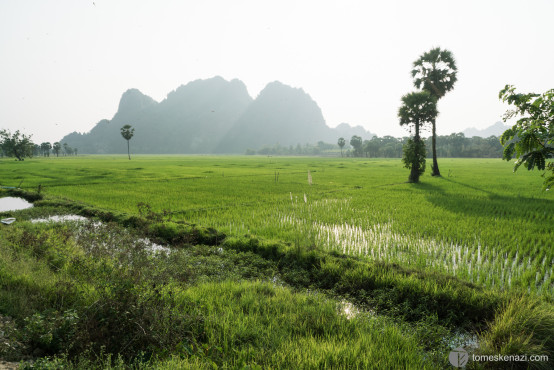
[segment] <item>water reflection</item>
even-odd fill
[[[33,204],[28,202],[24,199],[16,197],[2,197],[4,198],[0,198],[0,212],[14,211],[21,210],[33,207]]]

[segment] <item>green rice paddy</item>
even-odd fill
[[[136,156],[130,161],[122,156],[92,156],[79,158],[32,159],[22,164],[10,161],[1,161],[2,185],[18,185],[29,190],[40,188],[44,194],[78,201],[106,209],[138,214],[138,203],[147,203],[155,212],[168,211],[172,218],[215,228],[229,235],[251,234],[269,239],[277,239],[303,247],[312,246],[433,271],[441,271],[490,288],[503,289],[517,287],[548,294],[552,294],[554,281],[554,195],[541,190],[539,173],[526,171],[512,172],[510,163],[496,159],[441,159],[443,177],[438,179],[425,174],[420,184],[406,184],[407,171],[394,159],[255,157],[158,156]]]

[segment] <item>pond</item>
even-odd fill
[[[0,212],[13,211],[21,210],[33,207],[33,204],[28,202],[24,199],[16,197],[2,197],[4,198],[0,198]]]

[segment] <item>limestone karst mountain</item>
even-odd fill
[[[336,143],[339,136],[347,138],[364,130],[360,127],[353,128],[344,123],[333,129],[328,127],[316,102],[301,89],[293,88],[278,82],[269,83],[254,101],[250,96],[243,82],[236,80],[227,81],[220,77],[193,81],[170,92],[164,100],[159,103],[135,89],[129,89],[122,95],[117,112],[111,120],[102,120],[88,133],[71,133],[60,141],[78,149],[80,153],[102,154],[115,153],[126,153],[126,146],[119,129],[127,123],[135,127],[135,134],[131,141],[132,152],[148,154],[231,153],[243,154],[248,148],[255,149],[269,145],[291,145],[324,142]],[[370,139],[372,135],[368,133],[366,138]]]
[[[320,109],[310,96],[301,89],[293,88],[276,81],[269,84],[262,90],[257,98],[253,101],[220,142],[217,148],[217,152],[230,153],[244,152],[246,148],[256,149],[264,145],[280,144],[285,146],[317,142],[325,137],[329,129],[326,124]]]

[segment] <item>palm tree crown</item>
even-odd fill
[[[438,113],[436,106],[436,98],[427,91],[424,90],[419,92],[412,92],[405,95],[401,98],[403,105],[399,108],[398,115],[400,121],[400,125],[405,125],[414,124],[417,130],[420,125],[426,122],[431,122],[432,120]]]
[[[438,99],[442,98],[448,91],[452,90],[457,80],[457,68],[455,60],[452,53],[448,50],[442,50],[437,47],[425,53],[417,60],[413,64],[412,76],[414,79],[414,85],[418,88],[428,91]]]
[[[133,126],[126,124],[128,125],[124,125],[121,129],[121,135],[122,135],[124,139],[129,140],[133,137],[134,133],[134,128],[131,127]]]
[[[134,133],[134,127],[133,129],[131,125],[126,124],[119,130],[121,130],[121,134],[126,141],[127,139],[128,151],[128,156],[129,160],[131,160],[130,155],[129,140],[133,137]]]

